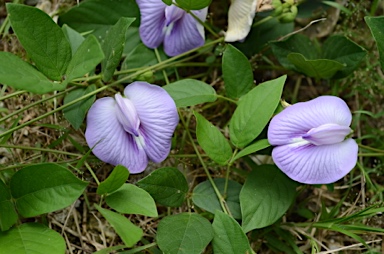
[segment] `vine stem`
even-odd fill
[[[24,93],[28,91],[22,90],[20,91],[19,91],[9,94],[5,96],[0,97],[0,101],[10,98],[11,98],[13,97]]]
[[[158,63],[161,63],[162,61],[159,53],[157,48],[154,49],[155,53]],[[166,72],[164,68],[162,71],[162,73],[164,78],[167,85],[170,83]]]
[[[184,128],[185,128],[187,135],[190,140],[198,158],[213,188],[215,193],[219,200],[220,205],[223,211],[228,215],[230,215],[229,209],[227,208],[225,199],[224,199],[213,180],[207,167],[198,149],[197,148],[193,138],[186,123],[179,110],[179,116]]]
[[[22,146],[14,145],[0,144],[0,147],[7,148],[17,149],[30,150],[38,151],[43,152],[47,152],[61,154],[71,156],[80,157],[83,155],[81,154],[72,153],[58,150],[57,150],[42,148],[34,147]]]
[[[217,98],[225,100],[235,104],[239,103],[237,101],[227,97],[220,95],[217,94],[216,96]]]
[[[99,88],[68,103],[57,108],[38,117],[8,130],[0,134],[0,138],[5,136],[13,132],[31,124],[37,121],[41,120],[50,115],[60,111],[77,103],[89,97],[109,88],[110,87],[115,86],[125,81],[151,70],[161,67],[165,64],[170,63],[180,58],[203,48],[210,47],[210,46],[221,42],[223,38],[218,39],[208,43],[199,48],[193,49],[184,53],[174,57],[166,60],[160,63],[150,66],[125,77],[114,82],[110,84]]]
[[[51,96],[38,101],[33,103],[29,104],[26,106],[18,110],[13,112],[14,113],[9,114],[4,117],[0,119],[0,122],[2,122],[8,119],[13,116],[25,111],[30,108],[34,107],[34,106],[44,102],[55,98],[65,94],[65,93],[70,91],[74,89],[76,87],[72,87],[65,91],[55,94]],[[24,92],[26,91],[22,91],[20,92]],[[20,94],[19,92],[17,95]]]
[[[90,166],[86,161],[85,163],[84,163],[86,167],[94,179],[98,186],[99,184],[100,186],[100,181],[98,179],[96,175]]]
[[[236,148],[232,155],[232,156],[227,165],[226,175],[225,179],[224,192],[224,197],[227,197],[228,184],[229,180],[230,169],[234,161],[234,159],[238,151],[238,149]]]

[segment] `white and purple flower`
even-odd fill
[[[129,169],[130,173],[139,173],[145,170],[149,160],[158,163],[162,162],[169,154],[171,145],[171,139],[179,120],[177,109],[173,100],[163,88],[143,82],[134,82],[125,88],[123,97],[119,92],[113,97],[107,97],[99,99],[93,104],[88,113],[87,120],[87,125],[85,136],[89,147],[93,148],[92,152],[102,161],[115,165],[121,164]]]
[[[292,179],[299,182],[309,184],[325,184],[332,183],[340,179],[350,172],[354,167],[357,161],[358,146],[355,140],[349,138],[352,131],[350,127],[352,116],[347,104],[340,98],[333,96],[322,96],[307,102],[297,103],[285,109],[271,120],[268,131],[268,139],[271,145],[275,146],[272,153],[272,156],[275,163],[284,173]]]
[[[178,7],[174,5],[167,6],[162,0],[137,0],[141,15],[141,22],[139,30],[142,42],[149,48],[158,48],[163,42],[164,52],[169,56],[175,56],[203,45],[205,41],[204,28],[194,17]],[[191,11],[194,15],[204,22],[206,18],[208,7],[201,10]]]

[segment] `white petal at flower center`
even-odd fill
[[[127,98],[123,98],[119,93],[115,95],[115,99],[117,107],[116,113],[118,120],[124,129],[126,131],[131,134],[135,137],[139,137],[139,132],[140,120],[135,107],[131,101]]]
[[[339,143],[345,140],[345,139],[352,131],[353,130],[349,127],[336,124],[324,124],[318,127],[314,128],[313,128],[306,133],[306,134],[301,137],[305,140],[306,140],[315,145],[326,145]]]

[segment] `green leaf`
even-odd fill
[[[281,65],[288,69],[297,71],[296,66],[287,58],[290,53],[298,53],[303,55],[307,59],[313,60],[317,58],[320,50],[316,48],[308,37],[300,34],[295,34],[295,35],[288,37],[286,40],[273,42],[271,44],[271,48],[274,54],[277,58]]]
[[[79,47],[83,42],[85,39],[82,35],[70,27],[64,24],[62,28],[63,31],[65,36],[69,42],[71,47],[72,52],[72,56],[74,55]]]
[[[18,57],[8,52],[0,52],[0,84],[8,85],[16,89],[25,90],[34,93],[38,94],[42,94],[50,92],[57,90],[64,90],[66,85],[51,82],[48,78],[33,67],[29,64],[25,62]]]
[[[284,174],[274,165],[263,165],[255,168],[248,176],[240,193],[240,202],[242,214],[242,226],[244,231],[246,232],[271,225],[279,219],[288,209],[294,200],[296,192],[297,183],[290,179]]]
[[[49,78],[55,80],[61,80],[63,75],[65,72],[71,58],[71,49],[69,44],[65,37],[63,32],[59,26],[44,12],[36,8],[25,5],[8,3],[6,6],[9,14],[12,27],[21,43],[28,54],[34,62],[38,69]]]
[[[0,253],[25,254],[48,254],[46,253],[55,254],[61,254],[65,253],[66,247],[65,242],[63,238],[60,234],[53,230],[45,226],[38,223],[24,223],[19,226],[13,228],[5,232],[0,232]]]
[[[172,0],[162,0],[164,3],[168,5],[168,6],[172,4]]]
[[[109,81],[112,77],[114,73],[120,62],[123,52],[125,45],[126,37],[126,33],[129,26],[134,22],[135,18],[127,18],[121,17],[117,23],[108,30],[108,35],[105,39],[103,45],[102,43],[102,48],[105,54],[105,59],[101,62],[102,69],[103,81]]]
[[[240,99],[237,107],[230,121],[229,127],[230,131],[230,138],[233,144],[237,147],[244,147],[255,139],[262,131],[269,121],[279,103],[286,78],[285,75],[276,79],[268,81],[258,85]]]
[[[205,248],[212,239],[213,237],[213,232],[212,227],[209,221],[200,215],[192,213],[182,213],[175,215],[167,216],[161,220],[158,226],[156,241],[157,241],[159,247],[163,253],[172,254],[197,254],[202,253]]]
[[[142,229],[136,226],[129,220],[125,217],[124,216],[109,210],[103,208],[95,204],[96,209],[104,216],[114,229],[124,243],[127,247],[132,247],[142,238],[143,234],[143,233]]]
[[[214,235],[212,244],[214,253],[229,254],[252,253],[252,251],[247,238],[238,222],[231,217],[224,213],[216,210],[214,220],[212,224]]]
[[[218,210],[222,211],[221,205],[213,188],[209,180],[207,180],[198,184],[194,189],[192,195],[192,200],[194,204],[200,208],[205,210],[213,214]],[[232,180],[228,180],[228,184],[226,196],[225,200],[230,211],[232,215],[235,219],[241,219],[241,215],[240,206],[239,196],[242,186],[242,185]],[[225,182],[225,178],[215,178],[213,180],[222,196],[224,194]]]
[[[102,42],[107,35],[107,31],[114,25],[116,24],[121,17],[133,17],[137,20],[131,25],[138,27],[140,19],[140,12],[135,0],[111,0],[107,1],[103,0],[90,0],[81,2],[80,4],[72,8],[67,12],[60,16],[58,21],[59,25],[66,24],[81,33],[90,32],[98,38]]]
[[[163,87],[170,95],[174,100],[177,107],[186,107],[208,102],[213,102],[217,99],[216,92],[211,86],[203,82],[197,80],[191,79],[185,79],[178,81],[174,82]]]
[[[15,173],[11,179],[10,186],[11,194],[15,201],[18,212],[24,217],[32,217],[65,208],[73,203],[82,194],[88,183],[80,180],[76,177],[68,170],[60,165],[49,163],[44,163],[38,165],[28,166]]]
[[[328,38],[323,45],[323,57],[326,59],[330,59],[342,63],[344,66],[344,68],[338,71],[332,78],[337,78],[337,79],[345,77],[352,73],[359,65],[366,56],[367,54],[366,50],[344,36],[335,35]]]
[[[154,171],[150,174],[138,182],[137,181],[137,185],[149,193],[154,199],[158,203],[166,206],[173,207],[178,207],[182,205],[188,192],[189,187],[184,175],[176,168],[161,168]]]
[[[300,72],[310,77],[321,79],[320,78],[328,79],[333,77],[336,73],[338,71],[346,67],[341,63],[333,60],[325,59],[308,60],[302,55],[298,53],[290,53],[287,57],[288,60],[295,65],[295,68]]]
[[[63,110],[64,116],[71,124],[74,128],[74,129],[78,130],[83,122],[85,118],[86,114],[88,110],[92,105],[96,98],[96,94],[89,97],[72,105],[68,107]],[[69,92],[64,99],[64,105],[69,103],[79,98],[96,90],[96,85],[91,85],[84,88],[78,88]]]
[[[212,0],[176,0],[176,3],[181,7],[187,10],[199,10],[209,6]]]
[[[228,163],[232,156],[232,149],[228,141],[220,131],[200,114],[196,112],[194,112],[195,117],[197,122],[196,133],[197,139],[199,144],[211,159],[218,163],[218,164],[225,165]]]
[[[266,148],[270,146],[270,145],[267,139],[261,139],[263,140],[259,140],[252,144],[246,147],[238,153],[236,155],[233,160],[234,161],[240,158],[245,156],[256,152]]]
[[[100,45],[97,40],[93,35],[89,35],[78,48],[72,59],[69,64],[66,73],[66,81],[72,81],[73,79],[81,77],[93,70],[104,58],[104,54],[102,50]]]
[[[126,36],[125,49],[124,47],[123,55],[125,56],[132,52],[137,46],[141,44],[142,45],[138,27],[130,26],[127,31]],[[161,53],[161,50],[159,50],[159,53]],[[165,53],[164,56],[165,58]],[[125,61],[127,60],[126,58]]]
[[[238,98],[242,96],[248,92],[254,87],[252,67],[247,58],[237,49],[233,45],[227,44],[225,50],[223,54],[222,63],[222,69],[225,87],[226,93],[229,97],[234,99]]]
[[[116,191],[106,197],[106,203],[112,208],[121,213],[130,214],[140,214],[146,216],[153,217],[157,217],[158,215],[155,203],[152,197],[144,190],[132,184],[124,184]]]
[[[7,230],[13,225],[17,222],[18,216],[16,212],[13,204],[11,200],[12,199],[8,188],[3,182],[0,178],[0,231],[5,231]]]
[[[127,168],[121,165],[117,165],[113,170],[109,176],[102,182],[100,184],[97,189],[97,194],[101,195],[109,193],[112,193],[120,188],[127,180],[129,176],[129,172]]]
[[[376,42],[379,51],[381,68],[384,70],[384,16],[379,16],[381,17],[366,17],[364,18]]]

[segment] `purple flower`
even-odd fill
[[[191,15],[174,5],[167,6],[162,0],[137,0],[137,3],[140,9],[141,15],[140,35],[143,42],[148,48],[157,48],[162,43],[166,54],[170,56],[175,56],[203,45],[205,40],[204,31],[204,27]],[[203,22],[205,21],[207,13],[207,8],[201,9],[203,10],[191,11]]]
[[[326,184],[334,182],[340,179],[352,170],[357,161],[358,146],[354,139],[348,138],[352,131],[350,127],[352,116],[347,104],[340,98],[332,96],[322,96],[307,102],[297,103],[286,108],[272,119],[268,131],[268,139],[271,145],[277,146],[273,149],[272,156],[274,161],[279,168],[287,175],[294,180],[302,183],[311,184]]]
[[[139,173],[145,170],[149,160],[158,163],[164,160],[169,155],[171,144],[171,138],[179,120],[178,113],[174,101],[163,88],[143,82],[134,82],[125,88],[123,97],[119,92],[113,97],[107,97],[99,99],[93,104],[88,113],[87,120],[87,125],[85,136],[89,147],[93,148],[93,153],[102,161],[115,165],[119,164],[123,165],[129,169],[130,173]]]

